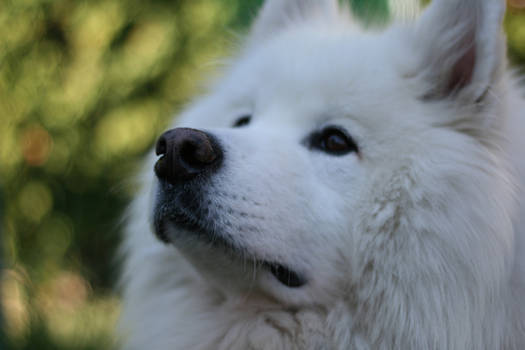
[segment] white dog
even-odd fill
[[[338,9],[337,0],[267,0],[239,56],[227,68],[223,77],[177,119],[176,127],[160,137],[144,173],[142,190],[131,211],[125,244],[124,301],[121,325],[124,350],[370,349],[517,349],[525,349],[525,218],[519,179],[525,178],[525,110],[512,79],[506,72],[505,43],[501,28],[504,0],[434,0],[416,23],[395,25],[383,32],[363,32],[347,12]]]

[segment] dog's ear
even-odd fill
[[[444,98],[459,99],[464,102],[480,102],[486,95],[492,84],[496,83],[501,74],[504,63],[505,42],[501,27],[505,6],[504,0],[434,0],[415,25],[414,51],[417,56],[417,74],[422,76],[429,86],[422,97],[427,100],[446,99]]]
[[[338,12],[338,0],[266,0],[253,26],[249,37],[251,42],[258,42],[262,41],[287,27],[289,25],[298,21],[309,19],[313,19],[334,18]]]

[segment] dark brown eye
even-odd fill
[[[327,127],[319,133],[313,134],[312,140],[311,147],[325,152],[334,155],[343,155],[354,152],[358,152],[358,148],[356,144],[352,138],[344,131],[337,127]]]
[[[251,120],[251,116],[249,115],[245,115],[237,119],[233,125],[233,127],[237,127],[236,128],[245,126],[249,124]]]
[[[332,152],[343,152],[347,150],[348,148],[348,142],[346,138],[347,137],[345,137],[339,133],[332,133],[327,135],[324,139],[324,143],[325,147],[326,150]]]

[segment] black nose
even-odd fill
[[[167,181],[172,184],[176,184],[193,178],[199,174],[217,168],[220,163],[222,156],[222,152],[219,146],[213,138],[204,132],[198,130],[187,128],[176,128],[167,131],[161,135],[156,144],[156,154],[162,156],[156,163],[154,169],[156,174],[159,179]]]

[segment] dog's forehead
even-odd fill
[[[339,108],[351,105],[355,108],[375,100],[389,98],[400,92],[402,85],[400,74],[396,70],[388,35],[378,34],[353,33],[342,30],[317,30],[306,28],[288,32],[253,49],[246,52],[233,67],[223,82],[221,91],[237,91],[239,96],[244,97],[257,106],[258,110],[279,105],[292,108],[296,110],[301,107],[306,109]]]
[[[340,94],[357,93],[364,90],[364,93],[370,93],[365,89],[376,90],[377,76],[382,78],[378,85],[384,86],[384,81],[391,81],[390,77],[393,73],[392,66],[388,61],[388,50],[383,43],[383,35],[365,34],[352,34],[352,32],[302,29],[288,32],[274,39],[247,53],[232,71],[231,80],[237,83],[242,80],[245,87],[257,93],[259,97],[269,96],[273,97],[286,95],[288,99],[291,93],[307,97],[311,95],[335,98]]]
[[[179,119],[178,124],[194,127],[218,127],[231,126],[239,116],[253,115],[255,121],[276,124],[290,123],[308,128],[317,126],[328,120],[347,116],[355,119],[366,128],[375,132],[394,127],[404,128],[403,124],[419,124],[419,115],[426,114],[414,96],[414,87],[406,82],[403,70],[411,62],[405,62],[407,55],[399,55],[399,46],[405,44],[398,32],[390,29],[381,33],[362,33],[355,30],[304,27],[293,29],[274,38],[246,49],[229,67],[221,79],[211,86],[209,93],[196,101],[185,110]]]

